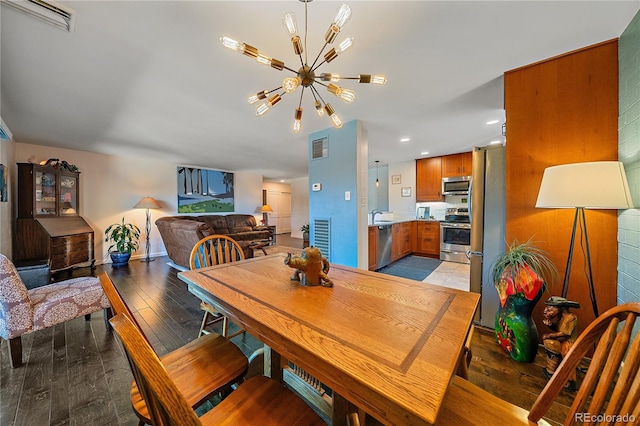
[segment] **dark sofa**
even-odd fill
[[[268,227],[258,226],[254,215],[244,214],[231,214],[225,215],[177,216],[168,216],[157,219],[155,223],[158,228],[169,257],[176,264],[189,269],[189,259],[192,248],[201,239],[207,236],[217,234],[225,235],[237,241],[243,249],[245,258],[253,258],[253,250],[248,246],[254,242],[269,239],[270,233]]]

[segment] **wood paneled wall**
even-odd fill
[[[548,209],[534,208],[544,169],[550,166],[569,163],[618,159],[617,132],[618,108],[618,44],[616,39],[575,51],[505,73],[505,97],[507,140],[506,161],[507,182],[506,215],[507,222],[506,229],[507,243],[516,239],[522,242],[532,238],[540,247],[549,252],[559,272],[559,278],[551,284],[550,293],[543,296],[542,302],[552,295],[560,295],[565,272],[574,214],[574,209]],[[597,302],[600,314],[616,304],[617,244],[617,210],[585,210]],[[582,308],[575,310],[579,318],[579,329],[583,330],[594,318],[589,297],[585,261],[577,233],[569,285],[568,298],[580,302]],[[541,334],[548,331],[541,321],[544,304],[540,302],[533,313]]]

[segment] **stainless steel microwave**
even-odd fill
[[[468,195],[470,182],[471,182],[471,176],[460,176],[458,177],[451,177],[442,179],[442,195]]]

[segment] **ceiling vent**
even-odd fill
[[[69,32],[73,32],[75,23],[76,12],[69,8],[53,1],[37,0],[0,0],[1,3],[41,20],[52,25]]]

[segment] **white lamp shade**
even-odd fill
[[[151,197],[144,197],[132,208],[141,209],[159,209],[160,207],[159,203],[153,198]]]
[[[545,169],[535,207],[548,208],[573,208],[580,207],[592,209],[623,209],[634,208],[626,178],[623,163],[615,161],[601,161],[567,164],[549,167]]]

